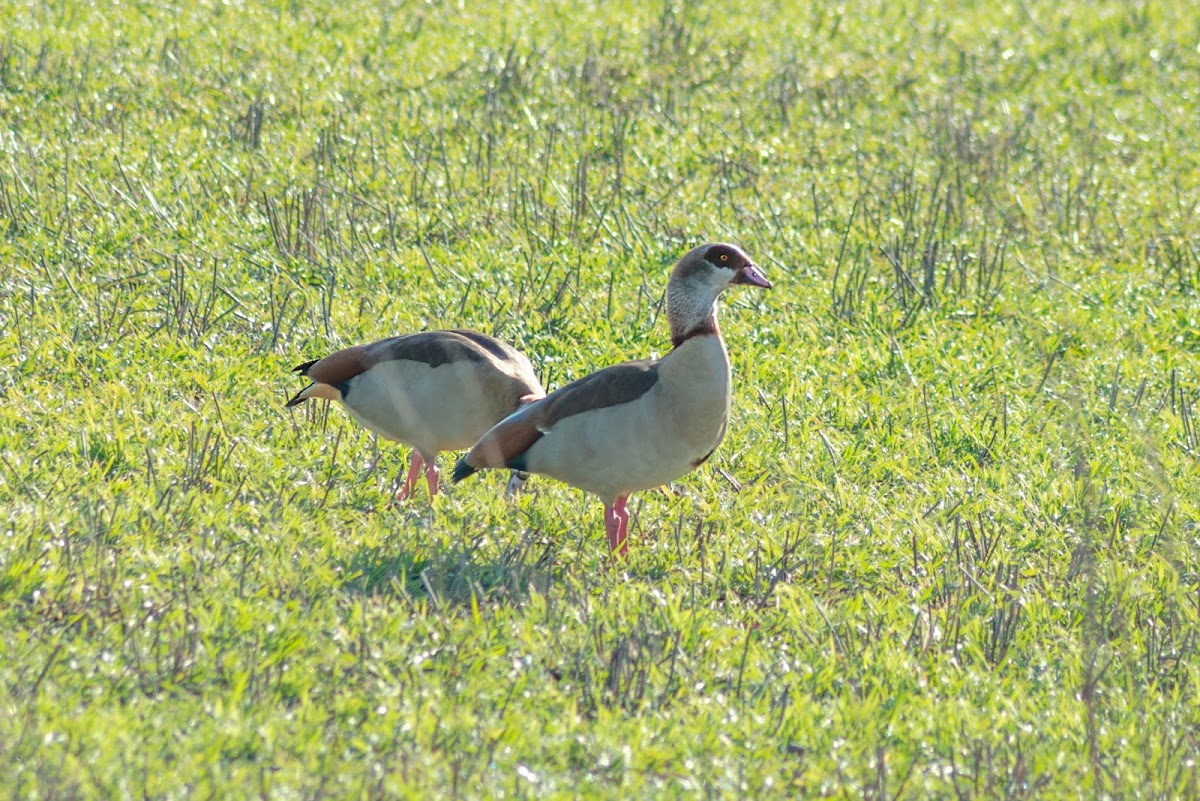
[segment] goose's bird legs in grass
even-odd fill
[[[628,517],[626,502],[629,493],[661,486],[686,474],[709,458],[725,435],[731,403],[730,361],[717,324],[717,297],[733,284],[770,288],[771,284],[743,251],[730,244],[708,244],[688,251],[675,266],[668,285],[667,304],[673,350],[661,359],[623,363],[592,373],[515,412],[489,430],[457,464],[452,478],[456,483],[481,468],[509,468],[547,475],[597,495],[605,505],[605,525],[611,552],[625,554]]]
[[[409,497],[423,473],[432,497],[438,493],[439,473],[435,459],[439,451],[466,449],[493,425],[524,404],[546,395],[527,358],[508,344],[479,332],[461,329],[418,333],[351,347],[293,369],[313,381],[286,403],[289,408],[316,397],[340,402],[355,421],[385,438],[413,446],[410,464],[404,483],[395,496],[398,501]],[[506,493],[513,494],[524,483],[515,470]]]

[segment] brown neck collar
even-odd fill
[[[672,342],[673,348],[678,348],[686,341],[695,337],[713,335],[720,337],[720,333],[715,312],[684,331],[679,333],[673,326],[672,337]]]

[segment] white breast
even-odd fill
[[[594,493],[607,503],[619,496],[669,483],[690,471],[721,442],[729,412],[731,378],[727,353],[719,336],[700,336],[686,341],[660,362],[658,382],[647,392],[631,402],[577,414],[561,420],[531,447],[527,455],[527,467]]]

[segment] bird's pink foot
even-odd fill
[[[397,491],[394,498],[395,502],[402,502],[406,500],[411,496],[412,492],[415,487],[424,466],[424,462],[420,453],[415,450],[411,453],[410,464],[403,486]]]
[[[427,459],[424,473],[431,498],[438,494],[440,473],[433,459]]]
[[[605,521],[606,531],[611,553],[626,557],[628,550],[626,539],[629,514],[626,506],[627,496],[620,496],[615,500],[614,504],[605,506]]]

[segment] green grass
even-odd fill
[[[1200,388],[1200,15],[1183,3],[827,4],[467,4],[367,2],[0,3],[0,633],[0,787],[13,797],[567,797],[724,796],[1166,798],[1199,796],[1200,438],[1195,419]],[[552,388],[601,365],[669,349],[661,303],[669,266],[691,244],[720,238],[740,242],[770,274],[773,293],[731,292],[721,317],[736,376],[730,433],[712,461],[671,489],[634,496],[630,559],[609,567],[598,502],[543,478],[512,508],[493,473],[398,511],[385,504],[404,450],[372,440],[337,409],[281,406],[298,385],[289,366],[355,342],[432,327],[473,326],[519,344]]]

